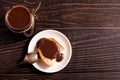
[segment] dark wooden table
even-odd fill
[[[12,33],[5,25],[4,19],[6,11],[11,7],[15,5],[20,4],[24,5],[31,9],[37,6],[35,5],[37,4],[32,4],[24,3],[23,0],[0,0],[0,80],[34,80],[38,79],[41,80],[67,80],[65,79],[72,80],[120,80],[120,0],[41,0],[42,4],[40,9],[39,9],[37,13],[38,17],[36,20],[35,28],[35,32],[33,36],[32,36],[28,38],[24,37],[21,33],[20,35]],[[46,74],[41,72],[37,70],[31,65],[18,65],[18,64],[23,58],[27,52],[28,45],[32,37],[37,33],[41,31],[41,30],[45,30],[48,29],[54,29],[59,31],[63,33],[68,37],[71,42],[73,51],[72,53],[72,57],[70,62],[64,69],[59,72],[52,74]],[[35,2],[34,0],[27,0],[31,2],[33,1]],[[40,0],[36,0],[36,2],[39,1]]]

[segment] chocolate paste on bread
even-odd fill
[[[59,48],[54,40],[47,38],[43,38],[39,40],[37,44],[37,48],[41,51],[42,55],[47,58],[53,60],[51,59],[56,59],[57,62],[59,62],[63,60],[63,55],[64,54],[60,53],[60,48]]]

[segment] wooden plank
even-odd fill
[[[98,71],[99,72],[103,72],[107,71],[109,72],[120,71],[120,53],[119,55],[120,49],[120,34],[119,32],[120,30],[99,30],[85,30],[77,29],[79,30],[74,29],[74,30],[69,29],[65,30],[61,29],[61,30],[58,29],[58,31],[60,31],[65,34],[69,39],[71,42],[73,50],[73,53],[72,58],[68,66],[60,72],[68,73],[71,72],[94,72]],[[16,40],[14,35],[12,38],[12,33],[8,31],[9,30],[4,30],[4,33],[6,34],[0,33],[1,36],[0,41],[1,41],[0,46],[0,62],[1,60],[0,65],[1,63],[0,71],[4,73],[33,73],[31,72],[40,73],[30,65],[17,66],[17,63],[23,58],[26,53],[27,55],[27,49],[30,39],[28,39],[22,36],[23,38],[23,39],[19,36],[17,34]],[[37,31],[36,29],[36,33],[40,31],[42,31],[38,29]],[[9,34],[11,33],[11,35]],[[3,37],[4,35],[4,39]],[[7,66],[8,65],[10,66]]]
[[[120,10],[120,5],[118,0],[111,1],[107,0],[97,1],[88,1],[70,0],[51,0],[46,0],[42,1],[42,4],[40,8],[37,13],[38,19],[37,21],[36,19],[36,27],[39,28],[53,28],[68,29],[72,29],[77,28],[75,29],[83,28],[87,29],[87,27],[91,29],[91,28],[94,29],[105,28],[109,29],[113,28],[112,29],[117,27],[117,29],[118,29],[120,25],[119,23],[120,19],[120,14],[119,16]],[[21,1],[3,0],[2,0],[0,6],[1,6],[0,11],[2,12],[0,16],[1,24],[1,28],[3,28],[5,27],[4,22],[4,17],[7,10],[12,6],[18,4],[22,4],[26,6],[31,9],[36,7],[36,5],[34,4],[28,4],[24,3]],[[15,4],[12,4],[13,3]]]
[[[60,79],[65,80],[67,79],[72,80],[74,79],[79,80],[109,80],[107,79],[112,80],[119,80],[120,76],[119,75],[120,73],[119,72],[105,73],[93,73],[89,72],[91,73],[69,73],[65,74],[67,73],[61,74],[63,73],[59,74],[60,73],[52,74],[10,74],[2,75],[1,74],[0,79],[4,80],[8,79],[13,80],[19,79],[20,80],[33,80],[37,79],[52,80],[62,80]]]

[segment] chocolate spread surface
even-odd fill
[[[39,48],[44,56],[50,59],[55,59],[56,57],[56,61],[59,62],[63,60],[63,54],[61,53],[60,52],[58,47],[55,42],[46,38],[43,38],[39,40],[37,44],[37,48]]]
[[[16,7],[12,9],[11,10],[8,15],[8,20],[9,24],[13,27],[11,28],[14,28],[14,30],[23,30],[29,27],[28,25],[30,22],[30,14],[25,8],[21,7]]]

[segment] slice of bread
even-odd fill
[[[41,59],[45,64],[49,66],[53,65],[56,60],[57,59],[50,59],[46,57],[42,54],[42,52],[38,47],[37,51],[38,50],[39,55]],[[55,42],[58,47],[60,51],[60,52],[64,51],[64,47],[58,42],[53,38],[46,38],[48,39]]]

